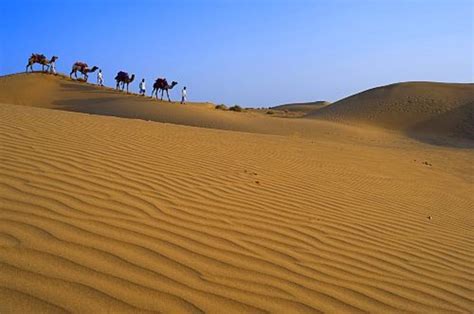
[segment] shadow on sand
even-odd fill
[[[465,148],[474,148],[474,102],[459,107],[455,109],[439,115],[431,119],[424,121],[409,129],[405,134],[418,141],[432,145],[448,147]]]
[[[70,81],[68,78],[59,84],[63,91],[75,92],[79,95],[86,95],[85,97],[70,99],[65,99],[53,101],[53,105],[57,108],[62,110],[117,117],[169,123],[189,125],[176,116],[172,117],[169,112],[165,116],[158,106],[154,105],[156,100],[149,97],[145,97],[130,93],[128,94],[109,87],[98,87],[97,85],[83,82],[79,84],[75,81]],[[474,149],[474,102],[472,102],[440,115],[428,120],[422,122],[404,132],[409,137],[420,142],[436,146]],[[131,98],[128,97],[133,97],[133,106],[130,102]]]

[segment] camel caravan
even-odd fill
[[[98,77],[98,86],[103,86],[102,71],[96,66],[89,67],[88,63],[78,61],[73,64],[69,77],[72,79],[73,74],[76,80],[87,82],[89,77],[89,74],[99,70]],[[56,73],[55,61],[59,58],[55,56],[48,60],[46,56],[42,54],[32,54],[29,58],[26,67],[26,73],[29,69],[34,73],[33,64],[40,64],[42,67],[42,72],[57,74]],[[161,90],[161,99],[162,101],[165,91],[169,102],[171,102],[169,91],[179,83],[173,80],[170,85],[165,78],[159,78],[154,81],[151,97],[155,96],[158,101],[159,93]],[[129,84],[133,82],[135,78],[135,74],[130,75],[126,72],[120,70],[115,77],[116,85],[116,89],[122,91],[126,90],[129,94]],[[145,82],[144,78],[140,84],[140,94],[145,95],[145,90],[144,86]],[[77,73],[79,72],[82,76],[82,78],[78,78]]]

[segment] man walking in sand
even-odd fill
[[[185,103],[187,99],[187,93],[186,86],[184,86],[182,90],[182,95],[181,104],[185,104]]]
[[[146,88],[145,83],[145,79],[142,79],[142,80],[139,85],[139,91],[140,95],[145,96]]]
[[[97,83],[99,86],[103,86],[103,76],[102,71],[100,68],[97,74]]]
[[[55,75],[57,74],[55,64],[55,59],[53,56],[53,58],[49,65],[49,72]]]

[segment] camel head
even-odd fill
[[[56,56],[54,56],[52,57],[50,62],[54,62],[59,58]]]
[[[130,78],[130,82],[134,82],[133,81],[135,77],[135,74],[132,74]]]
[[[175,81],[172,81],[170,88],[171,89],[176,85],[179,83]]]
[[[94,72],[98,69],[100,69],[96,66],[93,66],[90,70],[89,72]]]

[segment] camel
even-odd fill
[[[96,71],[99,68],[96,66],[91,67],[93,68],[89,68],[87,64],[83,62],[75,62],[72,67],[72,69],[70,73],[70,77],[72,80],[72,74],[74,73],[76,80],[77,78],[77,74],[78,70],[83,76],[83,78],[87,83],[88,77],[88,73],[92,73]]]
[[[54,63],[58,58],[57,56],[53,56],[49,61],[43,54],[32,54],[28,60],[28,64],[26,66],[26,71],[27,73],[29,68],[33,71],[33,66],[36,62],[37,63],[42,65],[42,70],[44,73],[44,67],[47,66],[49,67],[49,64]]]
[[[126,83],[127,90],[127,94],[129,91],[128,86],[129,88],[129,83],[133,82],[134,78],[135,78],[135,74],[132,74],[130,77],[127,72],[120,71],[115,78],[116,82],[116,89],[119,89],[121,83],[122,85],[121,90],[123,91]]]
[[[178,84],[178,82],[174,81],[169,85],[166,79],[162,78],[158,78],[153,85],[153,90],[151,96],[152,98],[155,93],[158,100],[158,94],[160,89],[161,91],[161,100],[163,100],[163,96],[165,91],[166,91],[168,99],[171,102],[168,91]]]

